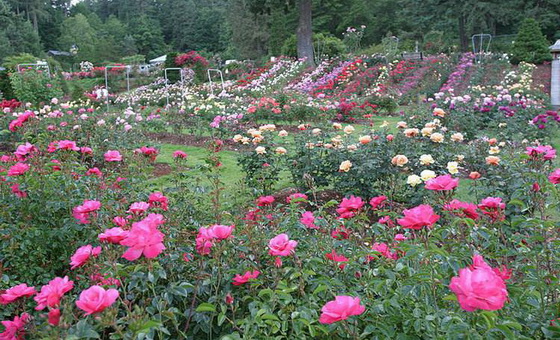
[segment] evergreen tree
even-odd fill
[[[96,53],[97,37],[97,33],[90,25],[87,18],[82,14],[77,14],[76,16],[65,19],[62,25],[62,33],[58,40],[59,48],[64,51],[69,51],[73,45],[77,45],[79,50],[76,56],[76,61],[86,61],[95,62],[99,61]]]
[[[548,48],[549,43],[541,31],[538,22],[532,18],[527,18],[522,23],[513,46],[511,61],[516,64],[522,61],[538,64],[551,59],[551,54]]]

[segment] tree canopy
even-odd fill
[[[506,6],[499,0],[270,0],[87,0],[71,5],[71,0],[0,0],[0,61],[10,55],[26,52],[40,57],[50,49],[68,51],[73,44],[79,47],[76,61],[87,60],[97,63],[119,60],[124,57],[139,54],[152,58],[172,51],[183,52],[194,50],[220,55],[224,59],[257,59],[280,54],[287,40],[303,28],[302,24],[310,25],[312,34],[307,30],[303,34],[307,39],[307,56],[313,33],[342,39],[348,27],[365,27],[360,46],[366,47],[381,43],[386,37],[399,36],[401,45],[411,49],[417,41],[420,47],[435,46],[444,51],[467,51],[470,47],[470,38],[473,34],[488,33],[494,36],[509,36],[513,40],[525,18],[533,18],[538,24],[549,43],[560,37],[560,31],[556,24],[560,19],[560,2],[553,0],[510,0]],[[303,12],[307,13],[306,20],[301,21]]]

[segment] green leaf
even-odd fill
[[[216,312],[216,306],[212,304],[208,303],[202,303],[196,308],[196,312]]]

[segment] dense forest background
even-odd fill
[[[73,45],[78,47],[74,62],[86,60],[96,63],[119,60],[128,56],[144,56],[147,60],[172,51],[183,52],[194,50],[218,56],[222,59],[261,59],[272,55],[293,54],[299,14],[298,0],[85,0],[72,5],[70,0],[0,0],[0,62],[7,56],[25,52],[41,58],[48,50],[70,51]],[[550,43],[560,36],[560,0],[494,0],[484,1],[460,0],[312,0],[312,11],[314,39],[342,39],[348,27],[364,27],[359,46],[360,51],[373,53],[379,50],[388,37],[398,36],[400,50],[413,50],[418,45],[420,49],[429,52],[442,52],[465,51],[469,49],[472,34],[486,33],[493,34],[495,43],[512,42],[522,20],[528,17],[536,19]]]

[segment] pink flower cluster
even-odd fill
[[[216,225],[211,226],[207,228],[201,227],[198,234],[196,238],[196,248],[199,254],[204,255],[210,254],[211,249],[216,241],[219,241],[231,238],[233,233],[234,225]]]
[[[143,255],[147,258],[155,258],[165,249],[166,249],[163,243],[164,234],[160,231],[157,228],[164,223],[163,215],[158,214],[149,214],[147,217],[140,221],[133,223],[130,231],[124,235],[124,239],[120,240],[120,244],[129,247],[122,256],[124,258],[130,261],[133,261],[139,258]]]
[[[354,217],[360,209],[364,206],[365,202],[363,201],[361,197],[357,197],[352,195],[348,198],[343,198],[343,199],[336,211],[339,215],[340,218],[346,219]]]

